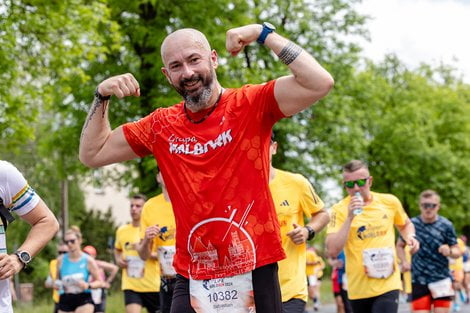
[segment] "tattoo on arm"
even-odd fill
[[[288,65],[292,63],[300,54],[302,52],[302,48],[290,41],[288,43],[281,51],[278,55],[279,59],[285,64]]]
[[[97,97],[95,97],[93,102],[92,107],[85,123],[84,128],[83,126],[81,137],[83,137],[85,130],[88,126],[93,116],[102,105],[102,118],[106,117],[105,116],[107,104],[108,104],[109,100],[101,100]]]

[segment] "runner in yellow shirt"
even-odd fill
[[[114,252],[117,265],[123,269],[122,276],[122,289],[124,292],[124,297],[126,309],[126,313],[140,313],[143,306],[150,312],[156,312],[159,308],[159,302],[160,276],[158,263],[156,259],[151,258],[147,260],[141,259],[137,251],[140,241],[140,222],[141,212],[146,199],[145,195],[135,195],[131,200],[131,206],[130,211],[132,219],[131,223],[119,227],[116,233],[115,248]]]
[[[160,266],[161,277],[160,300],[162,313],[169,313],[171,310],[172,297],[176,281],[176,272],[173,266],[173,260],[175,253],[175,236],[176,228],[175,219],[172,207],[161,173],[159,171],[156,176],[156,180],[162,187],[162,193],[148,200],[144,205],[141,217],[140,234],[141,240],[138,251],[141,258],[145,260],[151,258],[158,259]]]
[[[326,241],[327,249],[331,257],[336,257],[344,247],[346,258],[346,269],[348,285],[348,294],[354,312],[367,313],[396,313],[398,309],[399,290],[401,289],[400,272],[398,268],[395,246],[394,224],[414,254],[419,248],[419,243],[415,238],[415,229],[404,210],[399,200],[394,195],[371,192],[373,179],[366,164],[361,161],[354,160],[343,166],[343,182],[348,196],[333,206]]]
[[[273,167],[271,161],[270,178],[269,186],[275,206],[281,233],[282,245],[287,257],[278,262],[279,269],[278,273],[282,298],[282,313],[299,312],[304,312],[308,297],[306,278],[306,241],[311,239],[328,224],[329,218],[327,212],[323,209],[324,205],[322,201],[316,194],[312,186],[304,176],[280,170]],[[277,142],[272,138],[270,148],[271,160],[277,149]],[[308,219],[308,223],[304,226],[304,216]]]
[[[313,300],[314,311],[318,311],[320,303],[320,293],[321,279],[323,275],[323,271],[325,267],[325,263],[321,257],[316,253],[315,248],[312,246],[307,248],[306,255],[306,261],[307,269],[306,274],[307,274],[308,296]]]

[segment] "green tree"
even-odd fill
[[[340,82],[333,93],[326,100],[327,106],[319,106],[312,125],[309,129],[313,143],[308,148],[308,154],[313,156],[314,162],[321,170],[317,177],[336,177],[339,182],[340,166],[352,159],[362,159],[369,162],[374,179],[374,189],[395,194],[401,199],[406,210],[412,215],[418,215],[417,198],[420,192],[431,187],[442,195],[443,208],[441,213],[451,219],[460,231],[469,217],[466,208],[469,204],[468,187],[469,162],[470,114],[469,95],[470,87],[460,80],[458,74],[451,68],[444,66],[433,68],[423,64],[418,70],[410,71],[394,56],[388,56],[381,64],[368,63],[363,71],[357,72],[345,83]]]

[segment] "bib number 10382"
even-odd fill
[[[249,272],[244,274],[230,277],[206,280],[194,280],[190,279],[190,285],[191,305],[197,313],[256,313],[254,302],[252,279],[252,273]]]

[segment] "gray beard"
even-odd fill
[[[185,104],[187,108],[188,109],[192,112],[197,112],[205,108],[206,108],[207,104],[209,100],[212,95],[212,89],[209,87],[205,87],[199,95],[194,96],[184,95]]]

